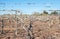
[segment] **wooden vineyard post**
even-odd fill
[[[15,15],[16,25],[15,29],[16,28],[14,33],[15,35],[15,37],[17,37],[18,29],[18,12],[21,12],[17,10],[15,10]]]
[[[34,18],[30,17],[30,22],[28,30],[28,39],[34,39],[33,29],[32,25],[33,19]]]
[[[3,30],[4,26],[3,19],[2,20],[2,30],[1,34],[3,34]]]
[[[16,23],[18,22],[17,19],[17,10],[15,13]],[[16,30],[15,34],[17,35],[17,23],[16,26]]]

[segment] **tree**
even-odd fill
[[[51,12],[52,15],[58,15],[58,12],[56,11]]]
[[[48,11],[47,13],[44,9],[43,14],[48,14]]]

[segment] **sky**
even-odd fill
[[[7,10],[11,10],[11,9],[15,10],[19,10],[23,13],[26,14],[30,14],[34,12],[40,12],[44,10],[60,10],[60,0],[0,0],[0,10],[4,10],[3,9]]]

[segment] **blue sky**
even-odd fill
[[[0,0],[0,10],[4,10],[2,9],[9,10],[13,9],[16,10],[21,10],[24,14],[27,13],[25,14],[30,14],[36,11],[37,12],[39,12],[43,10],[60,10],[60,0]],[[4,5],[4,3],[5,3],[5,4]]]

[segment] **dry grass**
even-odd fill
[[[59,19],[59,16],[51,15],[51,16],[47,15],[47,16],[33,16],[33,19],[31,19],[32,20],[32,24],[31,25],[32,25],[32,28],[33,30],[32,30],[33,32],[29,31],[30,35],[33,36],[31,38],[34,37],[35,39],[60,39],[60,24],[59,23],[60,23],[60,19]],[[7,37],[10,37],[11,39],[13,39],[13,38],[15,34],[14,34],[14,31],[16,30],[16,24],[18,28],[16,37],[17,39],[27,39],[28,37],[27,35],[28,35],[28,32],[27,31],[30,25],[30,17],[29,16],[25,18],[25,16],[22,17],[23,18],[23,22],[21,21],[21,19],[19,15],[19,18],[18,18],[18,26],[17,23],[15,19],[14,16],[9,16],[9,18],[4,16],[4,17],[2,17],[0,18],[0,32],[2,29],[1,25],[2,25],[2,19],[3,19],[4,27],[3,30],[5,32],[5,34],[2,35],[0,35],[0,37],[1,39],[7,39]],[[2,38],[3,37],[3,35],[5,35],[6,34],[6,36],[4,38]],[[6,33],[6,31],[8,31],[8,33]],[[3,18],[1,19],[1,18]],[[23,28],[23,27],[25,27]],[[25,29],[27,29],[25,30]],[[25,29],[24,28],[25,28]]]

